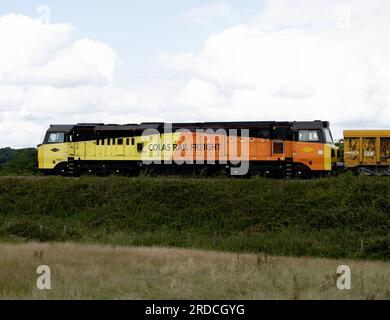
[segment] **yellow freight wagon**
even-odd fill
[[[390,130],[349,130],[344,132],[344,162],[347,169],[353,170],[360,174],[373,175],[390,175]]]

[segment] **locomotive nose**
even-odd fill
[[[36,161],[36,163],[35,164],[38,169],[43,169],[44,167],[44,165],[43,160],[44,162],[43,145],[41,144],[37,146]]]

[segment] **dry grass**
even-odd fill
[[[179,249],[120,247],[72,244],[32,244],[0,244],[0,298],[5,299],[230,299],[390,299],[390,262],[341,261],[311,258],[293,258],[258,255],[220,253]],[[352,270],[352,290],[342,292],[336,288],[336,268],[343,263],[349,265]],[[39,291],[35,285],[37,277],[36,268],[43,264],[51,267],[52,279],[52,291]]]

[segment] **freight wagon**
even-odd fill
[[[351,170],[359,174],[371,175],[390,176],[390,130],[349,130],[344,132],[344,165],[347,170]]]

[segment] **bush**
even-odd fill
[[[29,175],[33,175],[39,173],[36,165],[36,154],[37,150],[33,148],[16,150],[9,148],[0,149],[0,176]]]
[[[1,178],[0,184],[0,235],[3,239],[20,238],[30,240],[71,241],[93,241],[131,245],[153,245],[189,247],[235,251],[262,252],[278,255],[313,256],[347,258],[390,259],[390,243],[388,233],[390,226],[390,197],[389,180],[385,178],[344,176],[306,181],[255,179],[240,179],[166,178],[84,177],[77,179],[55,177],[43,178]]]

